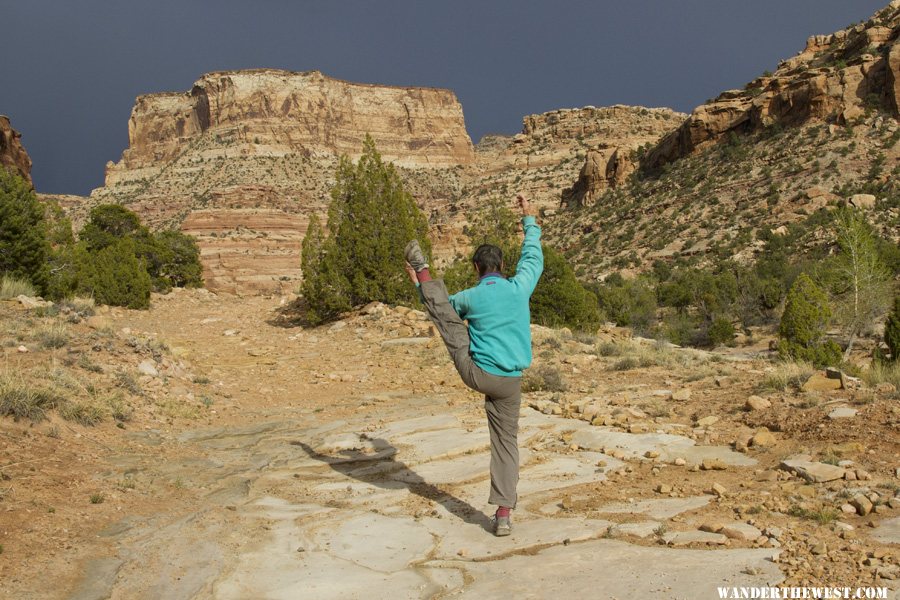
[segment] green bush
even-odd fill
[[[88,252],[94,254],[124,239],[133,241],[135,255],[145,267],[151,279],[153,291],[167,292],[173,287],[202,287],[202,269],[199,257],[199,249],[192,237],[171,229],[154,235],[147,227],[143,226],[135,213],[120,205],[108,204],[95,207],[91,210],[89,220],[80,232],[80,240]]]
[[[731,344],[735,336],[735,331],[731,320],[724,317],[717,317],[713,319],[708,330],[708,335],[710,343],[713,347],[725,344]]]
[[[818,366],[839,364],[841,357],[840,349],[834,341],[824,340],[825,332],[831,318],[831,310],[825,293],[804,273],[797,278],[788,293],[778,333],[780,338],[777,349],[783,357],[810,362]]]
[[[304,239],[304,282],[301,289],[307,306],[307,319],[314,324],[333,318],[347,308],[375,301],[393,304],[413,305],[419,301],[417,291],[410,283],[405,272],[403,251],[409,240],[418,239],[426,256],[430,253],[430,244],[427,238],[427,220],[404,187],[393,164],[383,162],[372,138],[367,135],[359,161],[354,165],[346,156],[341,158],[331,195],[327,227],[330,235],[325,239],[321,231]]]
[[[126,237],[118,240],[96,252],[91,252],[81,245],[76,251],[76,260],[78,267],[78,292],[89,295],[102,304],[114,305],[137,309],[148,308],[151,288],[151,279],[144,265],[138,260],[134,241]]]
[[[531,298],[530,306],[532,322],[551,327],[569,327],[580,331],[595,330],[603,320],[597,301],[597,297],[577,280],[574,272],[562,255],[549,246],[543,245],[544,270]]]
[[[590,289],[596,294],[601,311],[611,320],[620,326],[630,326],[638,332],[648,332],[655,321],[657,307],[656,292],[651,283],[644,279],[626,280],[615,274],[602,283],[593,285]]]
[[[889,315],[885,325],[884,334],[884,340],[890,351],[893,362],[900,362],[900,296],[895,296],[894,301],[893,310]]]
[[[154,287],[158,289],[168,289],[174,287],[202,287],[203,283],[199,248],[193,237],[174,230],[167,230],[154,235],[155,247],[159,257],[154,280]]]
[[[0,165],[0,272],[17,278],[29,280],[41,294],[46,292],[48,276],[47,258],[49,253],[49,248],[43,210],[28,182]]]
[[[71,296],[77,288],[77,267],[75,263],[75,243],[71,221],[56,202],[44,202],[44,216],[50,248],[48,259],[48,278],[46,296],[54,301],[58,301]]]

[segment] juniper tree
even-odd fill
[[[46,292],[48,277],[47,259],[50,249],[44,219],[44,209],[37,199],[33,190],[26,180],[0,166],[0,273],[29,280],[42,293]]]
[[[841,357],[840,348],[832,341],[823,339],[832,314],[826,295],[807,274],[801,273],[797,278],[788,292],[783,313],[778,332],[780,339],[778,345],[779,354],[783,357],[807,361],[819,365],[830,365],[837,364]]]
[[[392,304],[414,304],[418,300],[416,290],[410,286],[404,270],[403,250],[408,241],[418,238],[426,255],[430,254],[430,244],[427,238],[428,222],[405,187],[392,163],[383,162],[371,136],[367,135],[363,145],[362,155],[355,164],[347,156],[341,157],[331,194],[331,202],[328,213],[328,237],[324,241],[318,232],[304,240],[305,267],[303,288],[310,322],[319,322],[332,318],[341,311],[376,300]]]

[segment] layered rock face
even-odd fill
[[[197,81],[190,92],[154,94],[138,97],[129,122],[129,146],[119,162],[107,164],[106,185],[93,192],[89,204],[116,201],[136,211],[152,228],[177,227],[196,235],[201,248],[207,284],[213,289],[233,291],[272,291],[295,286],[300,275],[300,245],[310,213],[323,212],[339,155],[359,156],[366,133],[372,135],[383,158],[407,170],[440,171],[474,165],[475,152],[467,133],[460,104],[450,90],[356,84],[329,78],[318,72],[299,73],[271,70],[209,73]]]
[[[633,170],[633,155],[641,146],[654,144],[683,123],[688,116],[666,108],[649,108],[617,105],[609,107],[586,107],[578,109],[565,109],[524,117],[522,133],[510,138],[493,137],[483,140],[477,148],[481,179],[476,190],[520,190],[530,195],[541,208],[555,210],[561,203],[567,204],[572,201],[573,193],[568,187],[580,173],[592,178],[597,173],[591,194],[595,195],[624,181]]]
[[[842,124],[860,117],[869,109],[887,107],[900,115],[900,1],[896,0],[865,23],[828,35],[812,36],[807,42],[806,48],[796,56],[781,62],[775,73],[758,78],[741,90],[726,91],[712,101],[697,108],[686,122],[651,151],[642,166],[653,170],[733,133],[751,133],[773,125],[794,126],[813,119]]]
[[[22,135],[11,127],[10,120],[7,116],[0,115],[0,164],[8,168],[11,172],[19,174],[31,184],[31,178],[30,174],[32,165],[32,161],[26,152],[20,141]]]

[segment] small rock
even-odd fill
[[[802,390],[808,392],[815,391],[824,392],[840,390],[842,386],[840,379],[832,379],[819,373],[816,373],[809,378],[802,386]]]
[[[858,412],[857,409],[852,408],[848,407],[837,407],[830,412],[828,416],[831,419],[837,419],[850,418],[855,417]]]
[[[690,400],[691,396],[691,390],[687,388],[683,388],[676,391],[671,395],[671,399],[677,401],[686,401]]]
[[[722,485],[718,483],[714,483],[711,488],[712,493],[719,497],[723,497],[727,493],[727,489]]]
[[[652,459],[657,458],[661,455],[658,451],[653,450],[649,450],[645,452],[644,456],[647,458]]]
[[[855,508],[857,513],[861,516],[866,516],[872,511],[873,505],[871,501],[862,494],[857,494],[854,498],[850,500],[849,504]]]
[[[237,335],[239,332],[238,330],[230,329],[223,331],[223,335],[228,337]]]
[[[753,436],[750,441],[750,445],[754,447],[769,447],[774,446],[777,442],[777,440],[773,434],[767,429],[762,429]]]
[[[683,466],[687,463],[685,459],[681,457],[678,457],[674,459],[673,464],[677,466]]]
[[[660,493],[661,494],[668,494],[672,492],[673,490],[672,486],[667,484],[659,484],[656,488],[656,492]]]
[[[702,524],[699,528],[702,531],[708,532],[715,533],[721,532],[724,526],[721,522],[707,522]]]
[[[53,306],[53,302],[45,301],[40,298],[23,295],[19,295],[16,299],[22,306],[29,309],[46,307]]]
[[[764,532],[765,535],[771,538],[780,539],[783,534],[783,532],[781,528],[774,526],[770,526],[765,529]]]
[[[855,473],[858,480],[863,481],[871,480],[872,478],[871,474],[864,470],[860,469],[855,469]]]
[[[718,416],[710,415],[702,418],[697,421],[697,425],[700,427],[707,427],[716,423],[720,420]]]
[[[840,509],[842,513],[849,514],[854,514],[858,513],[856,507],[848,503],[844,503],[846,504],[841,505]]]
[[[771,402],[763,398],[754,395],[748,398],[745,404],[745,408],[748,410],[763,410],[771,408]]]
[[[30,351],[29,350],[26,346],[22,345],[19,345],[17,348],[17,352],[22,353],[27,353]]]
[[[726,470],[728,465],[719,459],[704,459],[699,467],[703,470]]]
[[[158,377],[159,374],[153,362],[149,360],[145,360],[138,365],[137,369],[141,374],[146,375],[152,377]]]
[[[106,329],[110,327],[110,321],[104,317],[98,315],[94,315],[89,317],[85,320],[85,324],[90,328],[94,330]]]
[[[759,529],[746,523],[738,522],[725,524],[721,531],[722,534],[731,539],[746,541],[753,541],[759,538],[762,534]]]
[[[810,550],[813,555],[822,555],[827,554],[828,548],[827,550],[827,546],[824,541],[813,544]]]
[[[888,506],[893,509],[900,509],[900,498],[896,497],[895,497],[888,500],[887,503]]]

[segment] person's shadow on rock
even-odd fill
[[[292,441],[291,444],[301,447],[310,457],[327,464],[334,470],[347,477],[385,489],[398,489],[407,488],[411,492],[423,498],[440,504],[449,512],[467,523],[481,526],[485,531],[490,531],[492,526],[491,519],[468,503],[426,481],[405,463],[396,459],[397,449],[384,439],[368,439],[375,451],[374,455],[356,450],[342,450],[336,455],[321,454],[303,441]]]

